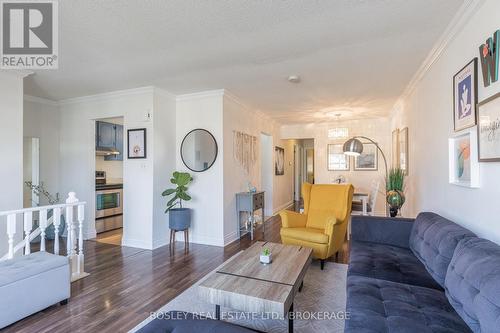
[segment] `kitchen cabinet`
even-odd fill
[[[107,161],[123,161],[124,135],[123,125],[114,124],[105,122],[97,121],[96,124],[96,148],[104,148],[116,150],[121,153],[118,155],[114,155],[106,156],[103,158]]]
[[[117,161],[123,161],[124,145],[124,135],[123,126],[121,125],[114,125],[115,139],[115,144],[114,148],[119,151],[120,154],[118,155],[105,156],[105,160],[110,161],[110,160]]]
[[[97,121],[96,124],[96,147],[107,148],[115,148],[116,138],[115,125],[110,123]]]

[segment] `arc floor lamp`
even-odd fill
[[[388,178],[388,169],[386,157],[384,153],[380,147],[376,142],[369,138],[364,136],[356,136],[344,142],[343,149],[344,154],[351,156],[359,156],[363,151],[363,143],[358,139],[363,139],[368,141],[374,144],[380,152],[382,156],[384,161],[385,171],[385,182]],[[386,206],[386,216],[387,214],[387,203]]]

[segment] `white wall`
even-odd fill
[[[448,181],[448,138],[453,136],[453,100],[452,77],[466,64],[475,57],[479,56],[479,46],[500,27],[500,2],[496,0],[486,0],[473,16],[465,20],[466,24],[462,25],[461,29],[446,47],[439,58],[416,86],[412,94],[396,107],[393,127],[409,126],[410,132],[410,172],[409,185],[412,189],[408,194],[409,208],[414,215],[421,211],[434,211],[463,225],[481,236],[500,243],[500,232],[498,217],[500,213],[498,198],[500,191],[500,163],[481,163],[481,186],[478,190],[450,185]],[[500,91],[500,81],[484,89],[481,68],[479,63],[478,74],[478,97],[480,101]]]
[[[279,124],[260,112],[253,111],[240,102],[237,98],[226,92],[224,96],[224,189],[224,230],[225,244],[235,240],[237,236],[237,221],[235,193],[249,190],[246,183],[251,182],[257,189],[261,189],[261,168],[262,158],[260,152],[261,133],[271,135],[273,143],[271,163],[274,163],[274,147],[277,145],[285,148],[285,176],[274,176],[274,164],[271,167],[273,183],[272,193],[265,193],[272,196],[272,206],[270,211],[275,213],[293,203],[293,167],[290,163],[293,158],[293,145],[279,139]],[[233,131],[239,131],[257,137],[257,146],[259,150],[256,163],[248,174],[234,158]]]
[[[189,188],[188,192],[193,199],[183,206],[193,208],[192,225],[190,231],[190,241],[197,243],[224,246],[224,236],[223,223],[224,219],[223,188],[224,181],[223,164],[224,149],[223,136],[223,92],[217,91],[177,96],[176,113],[176,146],[175,155],[177,170],[183,172],[189,172],[194,179]],[[187,133],[196,128],[202,128],[208,130],[216,139],[218,146],[218,156],[211,168],[204,172],[196,173],[189,170],[182,161],[180,154],[181,143]]]
[[[18,209],[23,208],[23,98],[23,77],[13,72],[9,73],[0,70],[0,177],[2,180],[2,191],[0,191],[0,211]],[[0,256],[6,253],[8,248],[6,232],[6,218],[0,218]],[[22,223],[18,217],[17,239],[21,238],[21,230]]]
[[[25,96],[24,99],[24,137],[35,137],[40,139],[40,181],[44,183],[47,190],[54,196],[59,190],[59,153],[60,131],[60,117],[59,108],[57,104],[53,102],[41,99]],[[48,203],[44,197],[40,197],[40,203],[43,205]],[[67,193],[60,193],[61,201],[65,199]]]
[[[176,147],[176,131],[175,127],[176,121],[176,104],[175,97],[163,90],[155,88],[154,101],[154,111],[153,115],[154,119],[154,138],[153,147],[154,151],[153,196],[153,247],[156,248],[169,243],[168,215],[164,214],[167,200],[161,195],[164,190],[170,186],[170,179],[172,174],[176,168],[176,161],[174,156],[178,154],[178,150]]]
[[[142,88],[87,97],[79,98],[61,102],[60,186],[62,193],[74,190],[80,199],[87,202],[86,211],[86,224],[84,230],[86,237],[91,237],[95,236],[95,169],[95,119],[118,117],[124,117],[124,134],[130,128],[147,128],[147,159],[125,159],[123,163],[124,193],[124,228],[122,245],[151,249],[157,244],[165,243],[168,235],[154,235],[154,215],[155,209],[159,209],[154,197],[154,162],[155,158],[154,143],[154,89],[150,87]],[[174,146],[165,148],[169,154],[173,154]],[[175,111],[161,108],[161,112],[173,112]],[[172,125],[172,132],[176,129]],[[160,121],[163,116],[159,115]],[[163,163],[159,162],[158,167]]]
[[[302,139],[313,138],[315,159],[314,163],[315,183],[332,183],[335,178],[339,175],[344,175],[350,183],[354,185],[356,191],[369,193],[372,180],[377,179],[381,181],[380,191],[375,210],[377,214],[384,214],[384,207],[385,199],[383,194],[384,188],[385,169],[382,156],[379,153],[378,167],[378,171],[354,171],[354,159],[351,157],[350,171],[329,171],[327,165],[327,144],[343,144],[346,140],[332,140],[328,138],[328,129],[339,127],[345,127],[349,128],[349,137],[361,135],[368,137],[377,142],[386,155],[389,168],[391,164],[391,146],[390,119],[386,118],[375,118],[377,119],[349,120],[332,123],[295,125],[285,125],[281,127],[281,137],[284,139]]]

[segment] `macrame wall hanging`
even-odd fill
[[[234,157],[240,164],[248,175],[257,161],[257,137],[244,133],[236,131],[233,131],[233,145]]]

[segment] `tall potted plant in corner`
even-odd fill
[[[394,168],[390,170],[387,181],[387,188],[386,199],[388,204],[390,208],[390,217],[396,217],[400,208],[402,207],[405,201],[404,189],[404,185],[405,171],[399,168]]]
[[[191,201],[191,196],[187,194],[188,186],[192,181],[193,179],[189,173],[184,173],[175,171],[170,181],[177,187],[165,190],[161,195],[165,197],[172,196],[168,202],[165,213],[169,213],[169,228],[178,231],[189,229],[191,222],[191,210],[182,206],[183,201]]]

